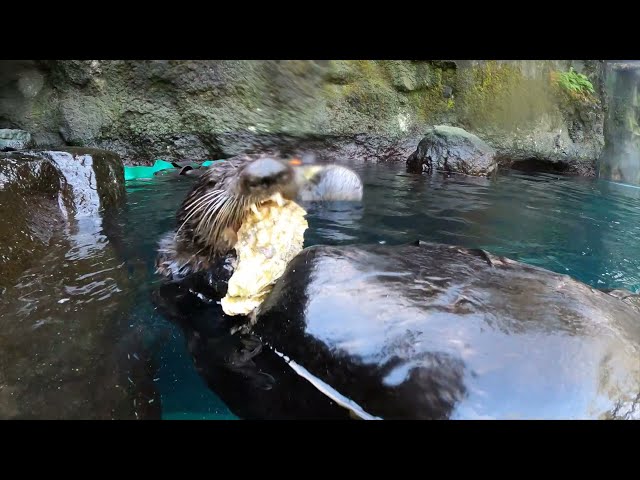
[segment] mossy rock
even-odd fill
[[[507,131],[513,131],[517,128],[526,128],[534,126],[543,116],[551,114],[559,117],[560,112],[555,108],[549,83],[543,79],[525,77],[516,66],[492,61],[459,71],[458,88],[461,93],[456,101],[459,105],[460,122],[472,129],[478,129],[495,127]]]
[[[416,150],[406,161],[407,171],[417,173],[440,171],[450,173],[459,173],[477,176],[485,176],[497,169],[496,151],[480,138],[460,128],[442,125],[433,127],[420,142]]]

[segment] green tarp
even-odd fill
[[[152,166],[124,166],[125,181],[136,179],[145,179],[152,178],[156,172],[163,170],[176,168],[172,163],[162,160],[156,160]],[[214,161],[206,161],[200,164],[194,162],[193,165],[205,167],[215,162],[222,161],[224,160],[216,160]]]

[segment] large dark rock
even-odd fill
[[[96,215],[106,208],[116,205],[124,198],[124,173],[122,163],[118,156],[109,152],[93,149],[77,149],[71,148],[66,151],[33,151],[0,153],[0,264],[3,273],[0,277],[0,288],[12,286],[18,275],[45,253],[52,236],[69,218]]]
[[[213,328],[230,320],[219,315],[197,324],[197,315],[183,315],[190,346],[205,379],[235,413],[245,418],[345,418],[348,413],[357,418],[408,419],[640,419],[640,325],[637,308],[616,296],[599,291],[568,277],[475,250],[422,242],[412,245],[315,246],[306,249],[293,260],[265,302],[254,326],[242,335],[226,336]]]
[[[112,153],[93,149],[69,149],[65,151],[37,151],[0,153],[0,351],[0,419],[84,419],[159,418],[160,399],[153,386],[153,364],[145,331],[130,326],[131,288],[128,270],[115,250],[102,221],[124,197],[124,177],[121,159]]]
[[[59,199],[64,206],[65,197],[60,174],[52,164],[39,158],[15,154],[0,154],[0,271],[0,289],[12,286],[17,278],[24,270],[45,253],[46,248],[55,232],[59,231],[64,222],[63,214],[60,209]]]
[[[488,175],[496,169],[495,150],[478,137],[460,128],[448,126],[434,126],[419,143],[417,148],[409,157],[406,162],[407,170],[413,173],[417,173],[439,171],[451,173],[461,173],[469,175]]]

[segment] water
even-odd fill
[[[137,271],[135,310],[132,315],[133,321],[142,323],[148,331],[170,329],[167,341],[158,343],[160,350],[154,353],[158,370],[154,378],[155,386],[161,397],[163,419],[234,419],[235,417],[222,402],[205,384],[194,368],[191,355],[187,351],[181,331],[157,313],[151,301],[151,292],[158,280],[153,272],[157,241],[161,235],[174,228],[176,211],[192,183],[192,179],[187,177],[168,178],[160,176],[150,181],[141,180],[127,183],[127,206],[117,220],[117,229],[122,236],[119,248],[130,267],[130,271]]]
[[[93,224],[91,217],[81,219],[75,232],[62,232],[41,264],[25,273],[17,286],[0,297],[0,317],[13,319],[0,333],[0,345],[6,353],[0,363],[0,376],[7,371],[9,391],[31,391],[30,402],[14,402],[9,408],[30,408],[40,415],[48,407],[49,416],[62,416],[59,412],[69,399],[84,395],[86,382],[100,395],[115,386],[146,381],[138,361],[140,357],[149,358],[156,372],[134,404],[135,415],[142,414],[141,408],[162,404],[162,419],[225,419],[234,417],[196,372],[180,331],[154,309],[150,296],[157,279],[152,272],[158,238],[174,226],[175,211],[194,180],[188,177],[158,177],[149,181],[136,180],[127,184],[127,204],[115,217]],[[369,243],[398,244],[418,239],[475,247],[569,275],[597,288],[625,288],[638,293],[640,287],[640,189],[607,182],[545,174],[534,175],[511,172],[495,179],[426,177],[406,174],[399,165],[354,165],[366,184],[362,205],[336,204],[309,207],[306,245]],[[73,339],[86,338],[85,350],[68,351]],[[64,411],[67,417],[88,412],[75,406]],[[35,353],[37,359],[29,358],[20,349]],[[127,369],[117,376],[125,358]],[[15,346],[16,338],[24,339],[24,345]],[[36,361],[38,372],[29,366]]]
[[[531,175],[512,172],[494,179],[425,177],[405,174],[399,166],[366,164],[354,166],[365,182],[365,195],[361,205],[336,203],[322,206],[309,206],[309,229],[306,235],[306,244],[401,243],[419,239],[486,249],[491,252],[567,274],[597,288],[626,288],[633,291],[640,291],[640,190],[607,182],[546,174]],[[128,210],[122,219],[130,262],[143,266],[151,283],[154,249],[158,236],[172,227],[175,211],[193,180],[184,178],[179,181],[158,180],[132,183],[128,186]],[[159,385],[163,398],[165,418],[191,418],[223,416],[227,413],[223,404],[207,389],[194,371],[188,354],[182,344],[179,331],[175,331],[173,341],[163,350]],[[138,306],[141,317],[153,314],[145,292]],[[148,283],[138,287],[144,292],[150,287]]]
[[[400,243],[418,239],[485,249],[493,253],[569,275],[597,288],[626,288],[632,291],[640,291],[640,189],[598,180],[546,174],[535,175],[513,172],[491,179],[460,177],[450,178],[413,176],[385,164],[356,166],[365,183],[363,207],[355,209],[344,204],[310,209],[307,243],[346,244],[363,242]]]

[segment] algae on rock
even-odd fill
[[[401,60],[267,61],[107,60],[6,62],[0,71],[0,128],[18,128],[31,132],[35,145],[48,148],[71,144],[99,147],[117,152],[127,164],[148,164],[156,160],[204,160],[260,151],[303,149],[310,147],[333,150],[335,157],[404,162],[427,130],[434,125],[446,124],[467,129],[495,147],[502,157],[524,158],[530,156],[556,162],[592,164],[602,148],[602,115],[599,110],[601,69],[598,62],[560,61],[509,61]],[[569,104],[554,91],[549,76],[552,71],[568,71],[572,67],[588,76],[594,85],[595,105]],[[20,89],[20,78],[43,78],[40,88]]]

